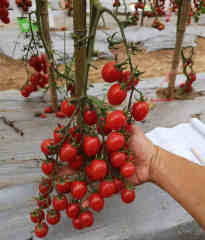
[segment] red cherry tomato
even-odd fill
[[[93,160],[89,166],[90,170],[90,175],[92,179],[92,180],[96,181],[101,180],[107,175],[107,171],[108,169],[106,161],[97,159]]]
[[[72,203],[70,204],[69,204],[66,210],[66,213],[69,218],[77,218],[78,214],[79,216],[80,211],[80,207],[78,203]]]
[[[126,118],[125,113],[124,115],[123,111],[119,110],[114,110],[116,111],[113,111],[107,114],[106,121],[106,125],[109,129],[114,130],[119,130],[123,127],[126,126],[127,121]]]
[[[54,149],[53,151],[50,149],[48,148],[54,145],[54,140],[52,139],[45,139],[41,144],[41,151],[46,155],[51,155],[55,153]]]
[[[38,223],[35,227],[34,232],[36,236],[36,237],[41,238],[43,238],[47,235],[48,231],[48,225],[44,222],[40,222],[42,223]]]
[[[130,71],[126,71],[124,72],[123,73],[123,79],[122,81],[126,84],[126,88],[127,90],[131,90],[133,84],[134,87],[135,86],[139,83],[139,79],[136,77],[135,76],[130,79]]]
[[[92,226],[94,222],[94,218],[92,213],[89,211],[84,211],[86,212],[82,212],[79,216],[79,219],[83,226],[84,227],[90,227]]]
[[[73,227],[78,230],[79,230],[83,229],[83,225],[79,218],[73,218],[72,221]]]
[[[60,178],[58,178],[55,183],[55,185],[57,192],[62,194],[64,193],[68,193],[70,191],[71,183],[68,179]]]
[[[105,198],[111,197],[116,191],[116,189],[115,185],[113,181],[111,181],[105,180],[101,182],[99,188],[100,195]]]
[[[149,106],[146,101],[140,101],[136,103],[132,106],[132,115],[136,121],[143,121],[147,115],[149,111]]]
[[[51,175],[54,170],[55,164],[53,161],[48,161],[46,160],[42,162],[41,168],[44,174],[47,175]]]
[[[61,118],[65,118],[67,116],[63,113],[65,112],[59,111],[57,112],[56,113],[56,117]]]
[[[117,168],[122,166],[126,161],[127,159],[127,155],[125,153],[121,152],[115,152],[111,154],[110,160],[113,167],[117,167]]]
[[[55,144],[59,143],[60,142],[61,142],[65,135],[65,128],[64,130],[65,126],[63,125],[57,125],[57,126],[54,131],[53,135]]]
[[[124,101],[127,96],[127,91],[122,89],[120,85],[117,83],[115,84],[109,88],[107,95],[108,100],[111,105],[119,105]]]
[[[69,163],[69,167],[74,170],[79,170],[83,165],[83,156],[81,155],[76,155],[76,157],[70,162]]]
[[[104,66],[101,73],[104,80],[104,81],[109,82],[121,81],[122,77],[123,77],[123,73],[122,70],[118,70],[118,68],[116,66],[116,62],[112,61],[104,65]]]
[[[123,176],[127,178],[133,176],[136,170],[136,169],[133,163],[131,162],[127,162],[121,167],[120,171]]]
[[[38,208],[34,210],[30,213],[30,218],[33,223],[38,223],[42,222],[43,218],[44,220],[45,214],[44,216],[44,211]]]
[[[50,179],[45,178],[45,179],[43,178],[39,184],[39,192],[40,192],[42,196],[47,196],[48,194],[52,189],[52,183]]]
[[[52,209],[48,211],[46,217],[47,222],[52,225],[56,225],[55,224],[59,223],[61,217],[59,212],[54,209]]]
[[[86,124],[91,125],[93,125],[97,123],[98,119],[97,114],[95,110],[91,110],[87,109],[89,110],[85,110],[84,115],[84,122],[85,120]]]
[[[104,207],[104,200],[99,193],[94,193],[90,195],[89,198],[89,207],[93,209],[95,211],[100,212]]]
[[[37,198],[37,205],[40,207],[38,208],[45,209],[49,207],[51,203],[51,199],[49,195],[45,197],[41,196]]]
[[[106,142],[106,147],[109,152],[114,152],[118,151],[123,147],[125,143],[125,139],[124,135],[119,132],[111,132],[108,136]]]
[[[64,162],[70,162],[75,158],[77,154],[77,150],[76,147],[75,147],[68,143],[67,143],[63,144],[63,145],[60,151],[60,160]]]
[[[124,184],[123,184],[122,180],[116,178],[113,180],[116,188],[116,192],[114,193],[119,193],[123,188]]]
[[[123,189],[121,193],[121,198],[123,202],[128,203],[132,203],[130,202],[134,201],[135,197],[135,191],[134,190],[124,189]]]
[[[55,210],[60,211],[61,211],[67,208],[68,202],[68,201],[65,195],[56,195],[58,196],[54,196],[53,201],[53,205],[55,209]]]
[[[85,182],[81,181],[73,181],[71,185],[71,193],[74,198],[78,200],[82,199],[85,195],[87,192],[87,186]]]
[[[83,143],[83,147],[85,154],[89,157],[96,155],[100,150],[101,144],[100,139],[96,136],[97,137],[89,136],[85,136]]]
[[[61,106],[61,110],[67,117],[71,117],[73,113],[75,110],[75,105],[73,104],[68,103],[65,99],[63,102],[62,100]]]

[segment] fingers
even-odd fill
[[[141,183],[138,178],[136,174],[135,174],[129,178],[128,179],[129,182],[135,185],[140,185]]]

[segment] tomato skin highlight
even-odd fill
[[[85,154],[89,157],[95,156],[99,151],[100,151],[101,143],[100,139],[98,137],[86,136],[85,137],[83,143],[83,147]]]
[[[112,166],[117,168],[120,167],[126,162],[127,156],[125,153],[121,152],[113,152],[111,155],[110,159]]]

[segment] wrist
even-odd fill
[[[160,159],[161,148],[159,146],[155,145],[153,145],[153,152],[150,162],[150,181],[152,182],[156,182],[156,180],[157,172],[159,171],[161,158]]]

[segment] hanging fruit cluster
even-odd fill
[[[16,0],[16,3],[19,8],[23,8],[21,9],[25,12],[28,12],[29,9],[32,5],[32,1],[30,0]]]
[[[152,24],[152,27],[157,29],[161,31],[162,30],[164,30],[165,26],[158,18],[155,18]]]
[[[182,93],[186,92],[187,93],[191,92],[192,90],[192,85],[196,80],[196,74],[193,69],[193,60],[194,50],[195,49],[191,48],[190,54],[187,58],[184,53],[184,48],[182,51],[182,57],[183,67],[183,71],[186,77],[186,81],[185,82],[180,84],[180,88],[182,89]]]
[[[79,230],[93,225],[94,221],[94,212],[99,212],[103,210],[105,199],[119,193],[124,204],[134,202],[135,196],[134,186],[130,183],[128,179],[135,174],[135,165],[134,158],[128,147],[132,119],[139,121],[144,120],[149,110],[147,102],[143,100],[143,95],[135,87],[138,84],[140,71],[133,72],[121,70],[125,63],[119,64],[113,61],[106,63],[102,70],[102,76],[105,81],[113,84],[108,91],[107,96],[109,104],[104,101],[92,96],[85,96],[79,99],[71,98],[69,101],[65,100],[61,103],[61,110],[69,119],[68,125],[58,124],[54,130],[53,137],[43,140],[41,145],[41,149],[45,156],[45,160],[42,163],[41,168],[46,177],[42,178],[39,187],[39,196],[37,199],[38,208],[30,214],[31,220],[35,224],[35,233],[37,237],[45,237],[48,232],[48,224],[53,225],[57,224],[60,220],[62,211],[66,212],[68,218],[72,220],[73,227]],[[120,104],[126,99],[127,93],[131,90],[140,93],[140,99],[133,104],[130,97],[128,107],[123,110],[116,110],[112,107]],[[65,169],[73,172],[72,176],[65,172]]]
[[[157,16],[166,16],[165,7],[165,0],[160,0],[156,1],[156,6],[154,6]]]
[[[8,15],[9,15],[8,11],[9,5],[9,1],[7,0],[0,0],[0,19],[3,23],[8,24],[10,23],[10,19]]]
[[[46,55],[44,54],[40,55],[42,56],[35,55],[30,58],[29,62],[29,66],[33,68],[35,72],[30,76],[30,78],[21,90],[21,95],[25,97],[29,97],[30,94],[38,90],[38,88],[45,88],[48,83],[48,73],[47,75],[48,69],[48,63],[46,59]]]

